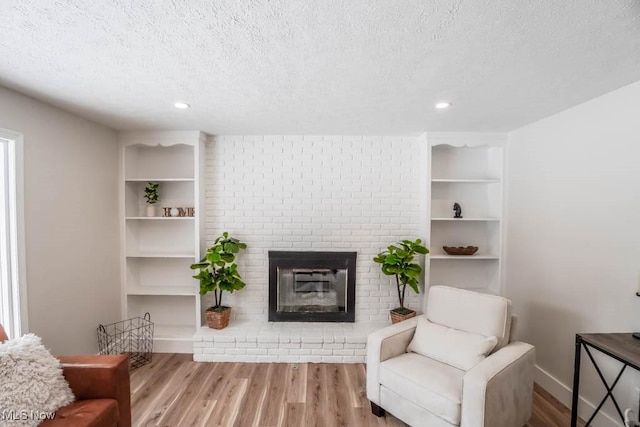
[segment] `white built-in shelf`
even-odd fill
[[[126,182],[193,182],[196,181],[192,178],[144,178],[146,179],[139,178],[135,178],[133,179],[125,179]]]
[[[489,254],[462,255],[435,254],[430,254],[429,257],[433,260],[498,260],[500,256]]]
[[[184,288],[180,287],[159,287],[155,288],[149,287],[134,287],[130,286],[127,290],[127,295],[135,295],[164,296],[196,296],[196,291],[193,289]]]
[[[192,341],[196,330],[195,326],[171,326],[154,324],[154,339],[162,340],[164,339],[179,340],[183,340]]]
[[[148,312],[154,325],[154,351],[159,352],[181,353],[193,351],[192,337],[201,322],[200,298],[190,265],[199,258],[201,233],[204,225],[201,209],[203,198],[201,187],[204,163],[202,157],[206,136],[198,131],[190,132],[121,132],[120,137],[121,159],[120,177],[121,181],[121,222],[122,244],[121,253],[123,272],[122,294],[123,312],[126,317],[141,316]],[[156,216],[145,216],[147,206],[144,196],[145,187],[149,181],[159,183],[159,201],[156,207]],[[164,208],[194,208],[195,217],[163,217]]]
[[[187,217],[189,216],[181,217],[165,217],[157,216],[153,217],[141,216],[131,216],[124,218],[127,220],[193,220],[196,218],[194,217]]]
[[[195,259],[195,253],[186,253],[174,252],[176,253],[168,252],[144,252],[140,253],[127,253],[126,256],[128,258],[186,258]]]
[[[491,218],[487,217],[481,218],[454,218],[450,217],[448,218],[442,217],[438,217],[436,218],[431,218],[432,221],[456,221],[460,222],[481,221],[500,221],[500,218]]]
[[[482,184],[491,183],[498,183],[502,182],[498,179],[464,179],[444,178],[436,178],[432,179],[432,183],[478,183]]]
[[[429,285],[446,285],[488,293],[499,294],[502,290],[501,275],[503,192],[505,134],[467,133],[427,133],[426,138],[430,147],[428,169],[430,176],[428,183],[430,189],[429,228],[428,246],[434,249],[428,256],[425,281]],[[473,255],[449,255],[442,250],[442,246],[464,246],[477,245],[481,250]],[[453,208],[456,202],[461,206],[463,218],[453,218]]]
[[[491,295],[497,295],[499,296],[500,294],[494,290],[484,287],[472,287],[456,286],[451,284],[437,283],[432,283],[431,286],[450,286],[456,288],[463,289],[480,293]]]

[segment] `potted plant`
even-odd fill
[[[407,285],[417,293],[419,293],[418,280],[422,270],[421,266],[413,261],[417,254],[428,254],[429,250],[421,244],[421,239],[414,240],[416,241],[404,240],[393,245],[388,246],[386,250],[379,253],[372,261],[381,264],[381,270],[385,275],[394,276],[396,283],[399,302],[399,306],[390,311],[392,322],[394,324],[415,316],[416,312],[404,306],[406,289]]]
[[[145,188],[145,192],[144,196],[148,205],[146,207],[146,216],[151,217],[156,216],[155,207],[154,205],[159,201],[159,196],[158,192],[159,184],[152,182],[148,182]]]
[[[238,267],[235,262],[236,254],[248,246],[224,232],[221,236],[216,239],[213,246],[207,249],[206,254],[199,263],[191,264],[190,269],[200,271],[194,278],[200,281],[200,295],[203,296],[210,292],[214,292],[215,305],[206,310],[207,323],[210,328],[223,329],[228,325],[232,308],[222,305],[222,296],[224,291],[232,292],[243,289],[245,285],[238,271]]]

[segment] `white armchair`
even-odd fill
[[[372,413],[383,417],[385,410],[412,426],[447,427],[521,427],[530,419],[532,405],[535,350],[530,344],[511,341],[515,319],[512,315],[510,301],[502,297],[442,286],[432,286],[429,291],[426,314],[388,327],[369,335],[367,347],[367,397],[371,401]]]

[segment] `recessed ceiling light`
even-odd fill
[[[180,109],[186,109],[190,107],[190,105],[186,103],[181,102],[177,102],[173,105],[177,108]]]
[[[448,108],[452,106],[452,103],[448,102],[440,102],[436,104],[435,103],[435,108],[440,109],[444,109]]]

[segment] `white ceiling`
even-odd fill
[[[117,129],[198,129],[214,134],[410,134],[427,130],[450,131],[508,131],[640,79],[640,2],[631,0],[345,0],[319,1],[295,0],[83,0],[1,0],[0,5],[0,85],[12,88]],[[449,99],[456,105],[447,111],[434,110],[434,102]],[[184,111],[173,108],[174,101],[190,102],[192,108]]]

